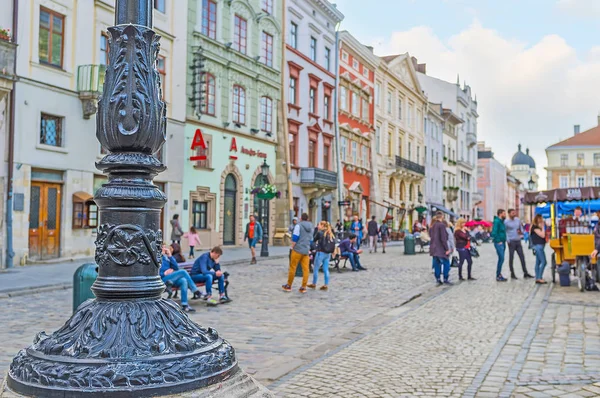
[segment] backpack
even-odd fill
[[[328,238],[328,237],[324,235],[321,239],[321,249],[322,249],[324,253],[326,253],[330,254],[334,252],[336,247],[336,240],[334,236]]]

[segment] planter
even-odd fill
[[[0,40],[11,41],[11,37],[7,35],[1,34],[0,35]]]
[[[259,199],[268,200],[274,199],[276,196],[276,194],[274,193],[257,193],[256,195]]]

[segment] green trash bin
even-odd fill
[[[91,287],[95,281],[98,275],[98,266],[94,263],[86,263],[81,266],[75,271],[73,279],[73,313],[85,300],[96,298],[92,291]]]
[[[406,234],[404,240],[404,254],[407,255],[414,255],[416,254],[415,249],[415,242],[414,235],[410,234]]]

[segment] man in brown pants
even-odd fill
[[[310,243],[313,237],[313,227],[312,223],[308,221],[308,214],[304,213],[301,216],[301,222],[295,225],[292,234],[292,248],[289,265],[288,283],[282,286],[282,289],[287,292],[291,292],[293,282],[298,264],[299,262],[303,272],[302,285],[298,292],[305,294],[309,276],[309,266],[310,260],[309,255],[310,247]]]

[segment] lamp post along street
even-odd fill
[[[270,200],[266,199],[263,199],[263,211],[264,215],[263,226],[263,234],[262,241],[260,257],[269,257],[268,244],[269,235],[268,231],[269,229],[270,207]],[[263,177],[263,181],[268,181],[269,171],[270,166],[266,162],[265,158],[263,164],[261,167],[261,172]]]
[[[96,298],[83,303],[62,327],[50,335],[41,332],[35,338],[32,346],[19,352],[10,365],[7,384],[11,394],[51,398],[90,397],[134,397],[168,395],[186,396],[186,392],[200,390],[200,395],[218,389],[210,396],[221,397],[252,396],[253,392],[265,390],[239,368],[234,349],[211,328],[202,327],[191,321],[175,302],[161,297],[165,287],[159,275],[163,234],[159,228],[161,211],[167,200],[166,196],[153,182],[153,178],[167,168],[153,155],[159,151],[166,139],[166,105],[161,99],[160,79],[156,66],[160,37],[152,30],[153,2],[149,0],[116,0],[116,26],[108,28],[110,52],[102,96],[98,104],[96,135],[102,146],[110,153],[96,163],[98,169],[108,175],[108,181],[97,192],[94,199],[99,209],[99,225],[97,234],[95,259],[98,266],[98,277],[92,287]]]

